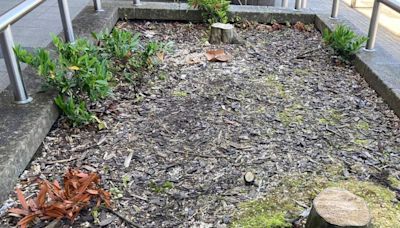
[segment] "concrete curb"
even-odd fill
[[[394,58],[388,53],[378,44],[373,52],[362,50],[356,54],[354,65],[356,69],[364,78],[368,82],[369,86],[375,90],[385,101],[396,114],[396,115],[400,117],[400,60]],[[358,29],[350,22],[344,19],[338,20],[331,20],[328,15],[317,15],[315,23],[316,26],[321,32],[326,28],[332,31],[337,24],[342,23],[350,26],[356,33],[363,35],[367,35]]]
[[[13,97],[11,88],[8,88],[4,91],[0,93],[0,118],[2,122],[0,126],[0,187],[0,201],[5,200],[13,189],[20,175],[29,163],[59,115],[58,110],[53,101],[56,94],[54,91],[40,92],[42,82],[31,68],[29,66],[22,72],[28,92],[33,98],[33,102],[25,105],[17,105],[13,103]],[[113,28],[118,19],[118,12],[116,8],[110,8],[103,12],[95,13],[93,8],[88,6],[73,20],[75,31],[77,37],[92,37],[90,32]],[[53,48],[50,43],[47,48]]]
[[[35,100],[29,105],[19,106],[12,103],[13,98],[10,89],[0,94],[0,119],[5,123],[0,126],[0,186],[4,186],[0,190],[0,200],[4,200],[13,188],[19,176],[27,166],[58,116],[58,111],[53,102],[55,92],[39,93],[41,81],[37,78],[32,70],[28,68],[23,72],[29,93]],[[163,20],[200,22],[202,19],[199,11],[188,9],[187,4],[169,3],[145,3],[140,6],[133,6],[131,1],[114,1],[104,1],[105,12],[94,12],[91,6],[86,7],[76,18],[73,22],[76,35],[80,37],[91,37],[91,32],[96,32],[107,29],[111,30],[119,18],[124,19]],[[396,78],[400,71],[400,63],[381,48],[377,47],[377,51],[372,53],[368,52],[360,52],[357,56],[355,63],[356,69],[400,117],[400,78]],[[321,32],[324,28],[333,29],[336,23],[352,24],[346,21],[338,20],[330,20],[327,15],[321,15],[311,11],[299,11],[259,6],[231,6],[230,18],[240,17],[241,19],[254,20],[265,23],[275,21],[280,23],[301,21],[305,23],[313,23]]]

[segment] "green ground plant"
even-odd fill
[[[140,35],[139,33],[133,34],[130,32],[120,29],[114,28],[111,33],[107,32],[97,33],[92,33],[93,38],[97,41],[101,51],[105,55],[109,58],[114,57],[123,60],[128,60],[132,55],[139,47]]]
[[[140,44],[140,33],[134,34],[128,31],[122,29],[114,28],[111,33],[106,32],[96,33],[92,33],[93,38],[97,41],[98,46],[103,56],[111,60],[116,61],[123,66],[119,66],[126,69],[128,68],[131,71],[138,71],[151,68],[160,63],[164,59],[164,54],[171,51],[173,44],[171,41],[166,43],[155,41],[150,41],[144,46]]]
[[[202,16],[205,22],[210,23],[210,24],[219,22],[222,23],[228,23],[228,11],[230,3],[230,1],[224,0],[189,0],[188,2],[189,6],[195,9],[198,9],[202,11]]]
[[[149,183],[149,187],[153,192],[160,193],[164,193],[168,190],[174,188],[174,186],[172,182],[168,181],[166,181],[160,184],[158,184],[152,181],[152,182]]]
[[[336,53],[345,59],[348,60],[361,49],[363,45],[368,39],[367,37],[357,35],[351,28],[345,25],[338,25],[335,30],[331,32],[327,29],[324,30],[323,35],[323,39],[326,44],[330,46],[334,49]]]
[[[152,68],[163,60],[165,53],[171,50],[172,43],[154,42],[149,42],[143,46],[140,43],[140,34],[132,34],[131,32],[119,29],[115,29],[110,33],[106,32],[102,33],[93,33],[93,37],[97,40],[97,45],[95,45],[87,39],[79,39],[72,43],[63,42],[58,36],[53,36],[53,43],[55,47],[55,51],[54,56],[48,51],[42,48],[37,49],[32,53],[18,46],[14,50],[19,60],[31,66],[37,70],[38,75],[42,77],[45,81],[47,86],[53,88],[58,91],[58,95],[55,99],[56,104],[72,124],[74,126],[78,126],[97,122],[99,129],[105,128],[106,124],[102,121],[88,108],[88,103],[104,99],[111,93],[111,87],[110,82],[117,79],[119,75],[131,81],[139,80],[134,76],[136,72]]]
[[[15,52],[19,60],[31,66],[37,70],[38,75],[44,79],[47,85],[57,90],[59,94],[55,99],[56,104],[73,124],[75,126],[98,121],[103,127],[103,123],[87,108],[87,103],[91,101],[95,101],[106,98],[110,93],[109,81],[111,80],[111,73],[108,68],[109,62],[105,59],[99,56],[97,48],[86,39],[79,39],[73,43],[69,43],[63,42],[58,36],[53,36],[53,43],[55,47],[55,58],[51,57],[50,52],[42,48],[37,49],[35,52],[31,53],[19,46],[15,47]]]

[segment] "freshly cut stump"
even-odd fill
[[[323,191],[314,199],[312,209],[306,223],[306,228],[331,228],[335,227],[354,228],[371,228],[371,217],[367,205],[363,199],[346,190],[335,188],[328,188]]]
[[[211,31],[209,41],[212,44],[218,44],[222,42],[222,43],[233,44],[241,43],[241,42],[238,36],[233,25],[231,24],[217,23],[215,23],[211,25]]]

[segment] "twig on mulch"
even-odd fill
[[[172,152],[181,154],[185,155],[189,155],[194,156],[206,158],[226,158],[226,156],[220,155],[207,155],[199,154],[188,152],[179,151],[173,150]]]
[[[48,165],[53,164],[64,163],[76,160],[82,160],[86,158],[87,152],[84,152],[82,155],[73,157],[71,156],[70,158],[66,159],[57,160],[51,161],[46,161],[47,166]]]
[[[140,225],[133,222],[129,220],[122,215],[115,211],[110,208],[104,207],[105,206],[100,206],[100,208],[105,210],[111,213],[116,216],[122,220],[128,225],[131,227],[143,227],[141,226]]]
[[[46,161],[47,166],[48,165],[52,164],[63,163],[73,161],[79,158],[78,156],[74,157],[71,156],[70,158],[66,159],[58,160],[50,161]]]
[[[320,56],[318,55],[307,55],[313,53],[322,49],[322,47],[318,47],[318,48],[313,49],[300,54],[290,60],[297,59],[303,59],[309,57],[316,56]]]

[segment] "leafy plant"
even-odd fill
[[[152,42],[147,43],[143,51],[139,52],[139,56],[140,60],[139,63],[139,67],[146,68],[151,68],[160,63],[164,60],[164,57],[165,53],[170,52],[174,43],[170,42],[165,43],[156,41],[152,41]]]
[[[56,105],[60,108],[66,117],[75,124],[77,125],[81,125],[92,121],[93,117],[93,114],[88,111],[86,103],[83,101],[81,101],[76,98],[75,99],[71,97],[64,98],[63,96],[59,95],[55,98],[55,101]]]
[[[56,104],[74,125],[80,125],[92,122],[100,121],[93,113],[88,110],[86,103],[88,101],[95,101],[107,97],[110,93],[109,81],[111,80],[111,73],[108,68],[109,64],[107,59],[101,57],[97,48],[86,39],[80,39],[73,43],[66,43],[56,36],[53,36],[53,43],[55,47],[56,56],[53,59],[48,51],[41,48],[32,53],[18,46],[14,50],[20,61],[24,62],[33,67],[37,70],[38,75],[42,77],[48,85],[56,89],[60,93],[55,100]]]
[[[188,2],[189,6],[195,9],[198,9],[202,11],[202,16],[204,20],[205,21],[211,24],[214,23],[220,22],[221,23],[228,23],[228,12],[230,1],[224,0],[188,0]]]
[[[344,59],[348,59],[360,50],[362,46],[368,39],[367,37],[357,35],[351,28],[345,25],[338,25],[332,33],[326,28],[323,33],[323,38],[324,42],[333,48],[337,54],[341,55]]]
[[[154,182],[150,182],[149,185],[150,189],[155,192],[158,193],[164,193],[168,190],[174,188],[174,186],[172,182],[168,181],[165,182],[160,184],[158,184]]]
[[[117,61],[122,64],[122,68],[127,69],[130,71],[137,71],[152,67],[163,61],[164,55],[165,53],[170,51],[172,46],[172,42],[165,43],[153,41],[148,43],[143,47],[140,43],[140,33],[132,34],[131,32],[116,28],[114,28],[112,32],[94,33],[92,35],[96,41],[103,56],[114,61]],[[128,80],[132,80],[130,78],[125,76]]]
[[[17,225],[23,228],[28,226],[33,221],[37,218],[42,219],[48,219],[52,220],[57,219],[67,218],[72,221],[75,219],[82,209],[88,207],[93,200],[96,202],[96,207],[100,206],[100,204],[104,202],[107,208],[111,206],[110,197],[110,193],[100,188],[99,189],[100,178],[98,174],[94,173],[85,173],[78,170],[69,169],[64,176],[63,186],[62,187],[56,179],[52,184],[48,180],[43,180],[40,185],[40,191],[35,199],[26,200],[21,190],[17,188],[16,191],[17,196],[22,208],[10,208],[9,213],[20,216],[24,216],[18,223]]]
[[[92,33],[92,36],[97,40],[99,45],[102,49],[104,53],[108,53],[115,57],[119,59],[125,59],[130,58],[136,49],[137,51],[140,38],[140,33],[132,34],[131,32],[120,29],[115,28],[111,33],[106,32],[102,33]]]

